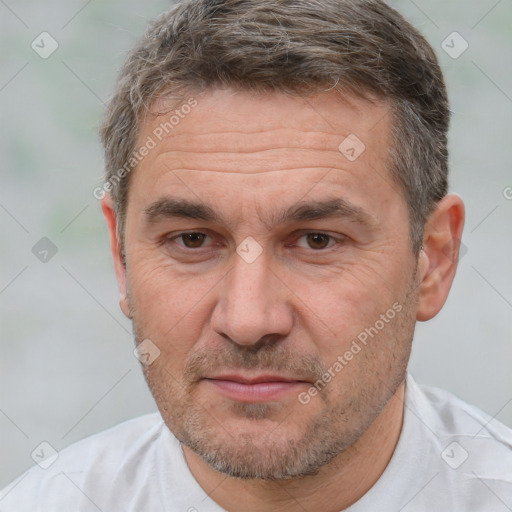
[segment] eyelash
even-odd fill
[[[346,237],[341,236],[338,238],[323,232],[315,231],[309,231],[304,233],[296,239],[299,240],[304,237],[308,235],[320,235],[329,238],[329,240],[335,241],[335,244],[322,249],[310,249],[311,251],[316,252],[326,252],[331,249],[336,245],[340,245]],[[187,231],[185,232],[181,232],[170,237],[166,237],[163,243],[171,243],[180,238],[186,235],[190,235],[192,234],[210,236],[206,233],[195,231]],[[191,248],[184,246],[180,246],[180,250],[181,249],[187,252],[197,252],[204,247]]]

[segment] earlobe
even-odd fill
[[[132,317],[129,304],[127,291],[126,270],[125,262],[123,260],[120,243],[117,234],[117,217],[114,209],[112,197],[108,194],[101,199],[101,206],[107,225],[109,233],[110,245],[116,276],[120,291],[120,306],[122,311],[128,318]]]
[[[457,194],[449,194],[439,201],[436,208],[425,225],[424,244],[419,256],[419,302],[417,314],[417,321],[426,321],[435,316],[442,308],[446,300],[454,278],[458,262],[461,239],[464,223],[464,205],[462,199]]]

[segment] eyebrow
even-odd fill
[[[372,228],[377,222],[374,216],[360,207],[342,198],[333,198],[331,199],[300,202],[284,210],[276,212],[266,212],[265,220],[258,210],[258,213],[264,224],[269,228],[274,226],[297,221],[304,221],[319,220],[327,218],[340,218]],[[210,206],[204,203],[175,197],[167,197],[156,200],[144,209],[145,220],[149,223],[154,223],[173,218],[182,218],[227,224],[223,217]]]

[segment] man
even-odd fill
[[[128,58],[101,129],[106,156],[106,184],[97,192],[106,218],[124,314],[131,319],[144,373],[160,412],[135,419],[68,447],[48,470],[33,468],[4,490],[0,510],[202,511],[512,511],[512,434],[509,429],[443,390],[419,387],[406,371],[416,322],[432,319],[442,308],[455,275],[465,209],[459,196],[447,193],[447,132],[449,112],[443,79],[434,54],[422,36],[396,12],[378,0],[292,0],[185,0],[154,21]]]

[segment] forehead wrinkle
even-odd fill
[[[246,131],[235,130],[231,128],[205,132],[189,131],[171,132],[160,141],[171,146],[170,151],[207,153],[205,152],[235,152],[246,153],[276,149],[325,150],[337,150],[339,143],[348,133],[344,133],[344,130],[316,130],[292,128],[262,129]]]
[[[234,148],[230,150],[216,149],[201,150],[196,147],[195,149],[167,148],[154,156],[149,167],[164,167],[198,170],[205,170],[219,173],[219,168],[232,164],[244,157],[245,165],[256,168],[265,164],[269,171],[278,170],[287,170],[295,168],[337,167],[345,163],[337,145],[332,147],[302,147],[296,146],[262,147],[251,149]],[[208,165],[207,169],[200,168]],[[247,173],[253,173],[256,171],[252,170]],[[144,162],[140,167],[145,167]],[[241,168],[237,166],[237,170]]]
[[[252,174],[279,171],[286,171],[306,169],[313,170],[317,169],[326,171],[333,168],[348,172],[364,165],[358,162],[347,162],[338,150],[319,150],[291,148],[271,149],[249,153],[245,152],[202,152],[192,151],[188,152],[168,151],[160,153],[150,160],[141,162],[141,169],[146,169],[153,175],[162,175],[164,170],[173,170],[219,172],[248,175]]]
[[[227,170],[207,169],[190,168],[181,166],[172,168],[166,166],[166,169],[171,172],[178,171],[207,173],[228,174],[235,176],[243,176],[264,175],[274,173],[290,171],[302,171],[317,170],[328,171],[329,169],[333,169],[345,172],[349,172],[345,168],[332,166],[330,167],[320,165],[316,166],[309,165],[302,167],[297,167],[295,166],[287,168],[281,167],[277,169],[273,169],[262,171],[246,171],[239,169],[232,171]]]

